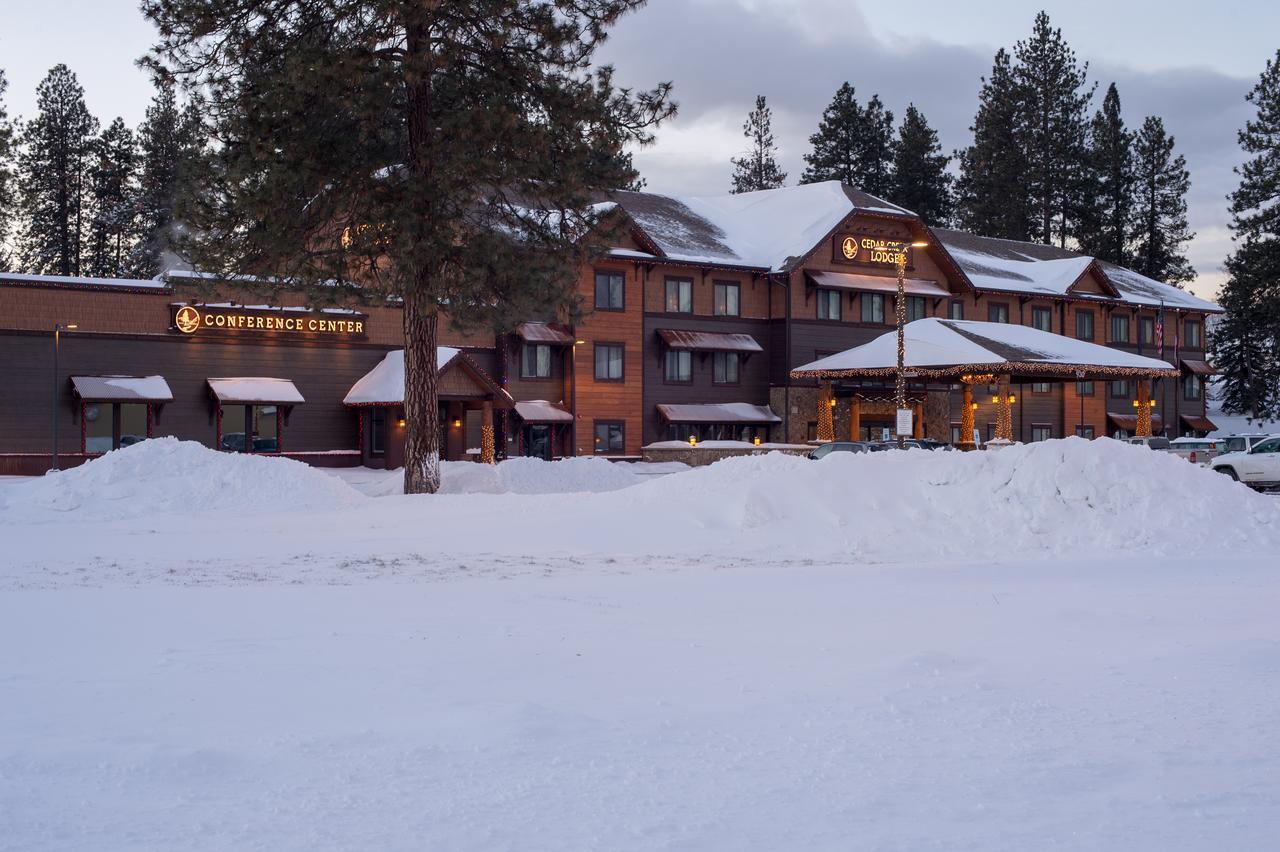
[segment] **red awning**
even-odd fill
[[[693,424],[775,424],[781,422],[781,418],[773,412],[769,406],[746,403],[725,403],[709,404],[658,404],[656,408],[661,416],[670,423]]]
[[[1124,414],[1112,412],[1108,412],[1107,417],[1119,428],[1131,432],[1136,430],[1137,422],[1137,414]],[[1160,414],[1153,412],[1151,415],[1151,423],[1153,430],[1158,429],[1162,426],[1162,418]]]
[[[530,400],[515,403],[515,410],[519,417],[526,423],[573,423],[574,415],[561,405],[544,400]]]
[[[1180,417],[1186,426],[1196,431],[1202,431],[1211,432],[1217,430],[1217,426],[1210,420],[1207,417],[1195,415],[1184,415]]]
[[[897,293],[897,277],[825,271],[811,271],[806,274],[817,286],[832,289],[855,290]],[[904,280],[904,289],[907,294],[920,296],[945,297],[950,295],[949,291],[932,280],[909,278]]]
[[[751,353],[764,351],[761,346],[750,334],[664,329],[659,329],[656,334],[672,349],[719,352],[734,352]]]
[[[516,332],[525,342],[536,343],[546,343],[556,345],[570,345],[575,342],[575,338],[569,331],[558,325],[548,323],[526,322],[517,327]]]
[[[1181,362],[1184,369],[1194,374],[1204,376],[1210,376],[1216,374],[1216,370],[1209,364],[1205,361],[1201,360],[1183,359]]]

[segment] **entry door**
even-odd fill
[[[543,458],[548,461],[552,459],[553,444],[552,437],[552,426],[544,424],[529,424],[524,427],[524,455],[531,457]]]

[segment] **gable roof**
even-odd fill
[[[401,405],[404,401],[405,377],[404,349],[388,351],[383,359],[353,385],[343,400],[343,404],[351,407],[381,405]],[[492,395],[498,407],[509,407],[513,402],[508,392],[496,384],[490,376],[466,353],[454,347],[439,346],[437,350],[437,368],[442,378],[456,367],[462,368],[480,389]]]

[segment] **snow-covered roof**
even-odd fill
[[[736,352],[747,353],[762,352],[763,348],[753,336],[745,333],[736,333],[714,332],[678,329],[660,329],[656,332],[669,348],[708,352]]]
[[[288,379],[269,377],[226,377],[222,378],[209,378],[207,382],[212,392],[222,404],[253,404],[260,403],[293,404],[303,403],[305,400],[292,381]]]
[[[1177,369],[1166,362],[1024,326],[1010,324],[925,318],[907,324],[904,329],[904,366],[925,371],[945,371],[958,367],[970,372],[1003,372],[1013,364],[1019,372],[1032,371],[1050,375],[1078,367],[1120,368],[1141,373],[1177,376]],[[847,371],[853,375],[895,370],[897,357],[896,332],[891,331],[865,344],[807,364],[792,371],[792,377],[814,377]]]
[[[738,402],[734,403],[700,404],[658,404],[657,409],[661,416],[671,423],[702,423],[725,424],[736,423],[747,424],[780,423],[781,419],[769,406]]]
[[[154,375],[143,377],[115,376],[72,376],[71,380],[75,391],[81,398],[88,401],[149,402],[160,402],[171,401],[173,397],[170,387],[162,376]]]
[[[380,362],[353,385],[343,400],[345,405],[403,405],[405,381],[404,350],[389,351]],[[442,370],[459,354],[460,350],[452,347],[437,347],[437,369]]]
[[[827,271],[811,271],[807,273],[817,286],[824,288],[852,290],[866,290],[882,292],[897,292],[897,277]],[[947,297],[951,292],[930,279],[904,278],[904,290],[907,294],[937,297]]]
[[[76,286],[88,288],[124,288],[145,289],[163,291],[168,287],[167,283],[159,277],[152,279],[120,278],[105,278],[78,276],[45,275],[18,273],[0,272],[0,284],[7,283],[58,286]]]
[[[545,400],[529,400],[515,403],[515,410],[522,420],[528,423],[542,423],[573,422],[574,415],[561,405]]]
[[[617,192],[612,196],[646,235],[658,246],[667,258],[689,262],[723,264],[781,271],[792,261],[808,253],[847,216],[856,211],[907,217],[913,213],[869,194],[841,185],[837,180],[769,190],[717,196],[675,196],[636,192]]]
[[[542,322],[525,322],[516,327],[516,332],[525,342],[540,343],[547,343],[557,345],[569,345],[574,343],[575,338],[569,331],[560,325]]]

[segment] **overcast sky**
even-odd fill
[[[899,119],[907,102],[914,102],[938,131],[947,151],[967,144],[981,76],[989,71],[994,51],[1028,35],[1037,6],[1007,0],[969,4],[923,0],[893,10],[854,0],[650,0],[648,6],[623,20],[603,53],[625,85],[648,86],[660,80],[673,80],[681,113],[636,160],[651,190],[678,193],[722,193],[729,188],[730,158],[744,148],[741,125],[756,93],[765,94],[774,110],[774,128],[791,184],[799,177],[808,137],[838,85],[848,79],[862,100],[877,92]],[[1056,0],[1043,4],[1099,84],[1098,102],[1108,82],[1118,83],[1126,121],[1136,127],[1148,113],[1162,116],[1191,170],[1190,220],[1197,234],[1190,257],[1201,276],[1192,289],[1209,297],[1221,286],[1221,264],[1230,247],[1225,197],[1236,183],[1231,169],[1241,160],[1235,134],[1250,113],[1243,98],[1280,45],[1280,4],[1257,2],[1116,2],[1112,0]],[[11,83],[7,99],[11,115],[33,112],[35,86],[53,64],[64,61],[79,75],[91,110],[105,123],[118,114],[136,125],[151,94],[149,80],[133,63],[151,45],[153,31],[132,0],[45,0],[39,3],[10,3],[0,27],[0,62]]]

